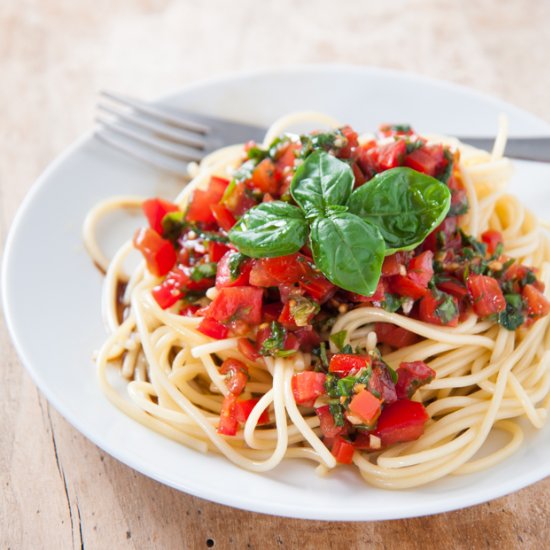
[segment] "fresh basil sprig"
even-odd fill
[[[252,208],[245,213],[229,233],[229,240],[245,255],[258,258],[263,257],[274,257],[288,255],[298,251],[306,243],[308,228],[304,215],[300,208],[281,201],[274,201],[264,203]]]
[[[272,257],[288,255],[298,251],[305,244],[309,231],[309,242],[316,265],[330,281],[343,289],[365,295],[373,295],[379,280],[384,256],[400,250],[411,250],[420,244],[441,222],[449,210],[451,197],[449,189],[444,183],[408,168],[395,168],[379,174],[353,192],[354,178],[350,165],[320,149],[310,154],[296,171],[289,190],[298,207],[279,201],[261,204],[247,211],[229,233],[229,240],[244,254],[251,257]]]

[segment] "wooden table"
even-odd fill
[[[234,0],[228,1],[109,0],[1,0],[0,7],[0,238],[2,246],[16,210],[32,183],[49,162],[92,124],[95,94],[99,88],[126,90],[146,98],[218,73],[261,67],[275,67],[296,63],[341,62],[403,69],[460,83],[500,96],[550,121],[550,31],[550,4],[534,0],[454,2],[450,0],[351,1]],[[56,548],[413,548],[544,548],[550,539],[550,478],[505,498],[464,510],[425,518],[371,523],[308,522],[242,512],[183,494],[152,481],[112,459],[77,432],[49,405],[20,365],[0,315],[0,335],[2,375],[0,386],[0,547],[13,549]]]

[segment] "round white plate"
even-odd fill
[[[48,168],[27,196],[16,217],[6,246],[2,276],[2,292],[7,323],[18,353],[39,388],[66,419],[101,448],[129,466],[165,484],[206,499],[253,511],[303,518],[339,520],[371,520],[397,518],[441,512],[479,503],[517,490],[550,474],[550,424],[539,433],[527,430],[526,441],[518,452],[503,463],[480,474],[448,478],[411,491],[382,491],[367,486],[351,468],[341,468],[326,478],[316,477],[312,463],[289,459],[272,472],[261,476],[237,468],[219,456],[199,454],[147,430],[118,411],[99,390],[91,357],[105,336],[100,309],[101,276],[85,252],[81,238],[81,224],[88,210],[101,199],[117,194],[174,195],[179,191],[177,182],[151,168],[110,149],[87,135]],[[361,131],[372,131],[382,122],[409,122],[420,132],[472,135],[494,135],[499,112],[508,114],[511,135],[550,134],[550,126],[536,117],[500,101],[460,87],[407,74],[380,70],[335,66],[311,66],[227,77],[191,86],[162,100],[169,105],[264,125],[292,110],[316,110],[325,112]],[[512,187],[521,191],[524,200],[539,214],[550,218],[550,166],[518,162]],[[123,241],[120,231],[107,236],[111,250]]]

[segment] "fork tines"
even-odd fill
[[[187,173],[187,163],[191,161],[200,161],[206,153],[206,138],[210,130],[209,126],[183,118],[174,113],[131,98],[110,92],[102,91],[100,95],[105,101],[100,101],[97,106],[99,113],[96,119],[101,128],[95,132],[97,137],[114,147],[128,154],[151,163],[163,169],[180,174]]]

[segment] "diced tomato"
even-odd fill
[[[214,262],[218,262],[224,255],[229,250],[230,250],[228,246],[222,243],[215,241],[208,241],[208,252],[210,261]]]
[[[302,298],[299,295],[298,297],[289,299],[284,305],[278,319],[278,322],[288,329],[296,329],[299,327],[310,325],[312,320],[318,311],[315,309],[316,304],[310,301],[306,298]],[[310,310],[305,310],[304,314],[300,315],[296,318],[293,313],[293,304],[296,305],[296,301],[301,298],[301,302],[303,304],[311,310],[306,317],[305,312]]]
[[[355,450],[354,445],[341,437],[335,437],[332,447],[331,452],[335,457],[337,462],[343,464],[351,464]]]
[[[251,361],[256,361],[260,356],[253,342],[252,342],[247,338],[240,338],[237,343],[239,351],[248,359]]]
[[[133,241],[134,245],[143,255],[146,261],[148,270],[155,276],[161,276],[166,275],[175,264],[177,256],[174,248],[170,241],[163,239],[155,230],[148,228],[141,228],[135,233]]]
[[[281,324],[287,329],[293,329],[297,328],[295,320],[291,313],[290,302],[286,302],[283,307],[281,313],[279,314],[278,321]]]
[[[284,341],[283,349],[286,351],[294,350],[298,350],[300,346],[300,344],[296,336],[291,332],[287,332]]]
[[[372,373],[369,379],[367,389],[376,396],[379,396],[384,403],[393,403],[397,398],[395,386],[388,367],[383,363],[379,361],[374,361],[372,368]]]
[[[518,263],[510,265],[504,274],[503,279],[505,281],[513,281],[513,289],[515,293],[521,292],[522,287],[527,281],[540,291],[544,292],[544,283],[538,280],[534,280],[536,271],[535,269]]]
[[[316,301],[322,304],[331,298],[337,290],[337,287],[325,278],[322,274],[310,272],[306,275],[305,279],[299,282],[300,287]]]
[[[334,419],[331,413],[328,405],[314,409],[316,413],[319,417],[320,421],[320,427],[323,437],[328,438],[333,438],[346,432],[347,430],[346,426],[336,426]]]
[[[394,142],[379,146],[378,157],[378,165],[380,171],[391,169],[402,165],[406,152],[406,144],[404,140],[400,139]]]
[[[314,348],[320,344],[321,340],[317,332],[311,327],[301,327],[296,330],[293,333],[297,340],[299,345],[299,349],[305,352],[311,352],[313,348]]]
[[[248,285],[250,272],[252,267],[252,260],[247,259],[242,262],[239,267],[239,273],[234,279],[231,274],[231,261],[238,253],[230,249],[220,260],[218,263],[216,277],[216,288],[242,286]]]
[[[422,147],[417,149],[407,155],[404,161],[404,165],[417,171],[431,176],[435,176],[438,160],[425,145]]]
[[[455,297],[439,291],[435,292],[431,290],[420,300],[418,311],[419,319],[424,322],[436,325],[452,326],[457,326],[459,318],[459,313],[458,302]],[[445,301],[447,305],[445,312],[441,308]]]
[[[529,317],[535,319],[547,315],[550,311],[550,303],[546,298],[534,285],[526,284],[522,292],[522,296],[527,304],[527,312]]]
[[[436,377],[436,372],[432,369],[423,361],[415,361],[413,362],[402,362],[397,370],[398,380],[396,386],[396,390],[398,399],[411,399],[418,388],[432,381]]]
[[[220,373],[226,375],[225,382],[228,389],[233,395],[240,395],[244,390],[249,378],[247,366],[236,358],[229,358],[224,360],[220,368]]]
[[[186,272],[178,266],[169,272],[163,282],[153,288],[152,293],[153,297],[162,309],[166,309],[170,307],[183,297],[183,290],[189,281],[190,279]]]
[[[398,294],[400,296],[409,297],[415,300],[424,296],[427,292],[427,287],[417,283],[407,276],[397,275],[389,278],[389,287],[392,293]]]
[[[311,371],[303,371],[293,375],[291,383],[294,397],[297,404],[311,404],[316,398],[325,393],[325,385],[326,376],[324,373]]]
[[[292,255],[269,258],[262,258],[254,261],[250,275],[250,284],[254,286],[264,287],[277,286],[281,284],[292,284],[298,282],[305,276],[308,271],[307,257],[297,253]]]
[[[378,159],[379,153],[375,141],[371,141],[364,144],[358,148],[357,164],[367,180],[373,177],[379,171],[378,164]]]
[[[204,190],[199,189],[195,190],[191,199],[186,215],[188,221],[196,222],[213,223],[216,221],[210,207],[220,202],[230,181],[224,179],[212,176],[208,188]]]
[[[222,204],[210,204],[210,209],[215,219],[218,224],[223,230],[228,231],[236,224],[236,220],[232,213]]]
[[[358,146],[358,134],[349,126],[346,126],[339,128],[346,140],[346,145],[339,150],[338,155],[339,158],[344,158],[346,159],[351,157],[354,151]]]
[[[331,357],[329,368],[329,372],[333,373],[337,373],[344,377],[357,372],[361,369],[370,366],[372,362],[370,356],[366,356],[338,353]]]
[[[215,339],[225,339],[228,335],[229,329],[215,319],[210,317],[205,317],[196,329],[206,335]]]
[[[481,275],[471,274],[467,280],[467,286],[471,297],[473,308],[476,314],[481,317],[485,317],[503,311],[506,307],[506,302],[497,280],[492,277]]]
[[[234,182],[230,187],[223,199],[223,205],[237,218],[238,218],[251,208],[257,204],[256,200],[251,195],[251,190],[247,188],[244,182]]]
[[[407,277],[417,284],[423,287],[427,287],[433,275],[433,252],[428,250],[414,257],[409,262],[407,272]]]
[[[162,236],[163,232],[162,220],[167,213],[180,210],[178,206],[174,204],[159,198],[154,198],[143,201],[142,208],[149,222],[150,227],[160,235]]]
[[[200,308],[198,305],[194,304],[188,304],[190,305],[185,305],[180,309],[179,314],[183,316],[193,316],[197,313]]]
[[[360,186],[365,183],[367,179],[363,173],[357,162],[354,162],[351,166],[354,176],[354,186],[355,188]]]
[[[499,244],[503,244],[503,237],[501,232],[496,230],[487,230],[481,234],[481,240],[487,245],[487,249],[488,253],[492,255],[496,250]]]
[[[213,318],[222,323],[228,323],[239,320],[251,325],[255,325],[261,323],[263,290],[248,286],[236,286],[234,287],[222,287],[216,297],[211,303],[208,309],[207,317]]]
[[[254,187],[260,190],[264,193],[276,194],[279,186],[276,176],[275,170],[275,166],[272,160],[268,158],[261,160],[252,172],[252,183]]]
[[[429,417],[424,406],[420,403],[404,399],[400,399],[389,405],[385,405],[378,420],[377,428],[373,433],[381,439],[382,446],[385,447],[398,443],[417,440],[424,433],[424,426]]]
[[[286,168],[293,167],[295,162],[296,157],[295,152],[300,149],[301,145],[298,143],[291,142],[285,147],[281,148],[276,157],[275,167],[277,175],[280,177],[284,174]]]
[[[408,330],[390,323],[375,323],[375,330],[378,342],[389,345],[395,348],[399,349],[403,347],[409,346],[417,342],[419,339],[418,335]]]
[[[381,411],[382,401],[373,395],[370,391],[364,389],[353,396],[349,405],[349,409],[353,415],[357,416],[363,420],[365,424],[372,425],[378,417]]]
[[[382,269],[382,275],[388,277],[386,276],[400,275],[402,267],[404,267],[403,258],[402,253],[398,252],[391,255],[385,257],[383,262]]]
[[[453,277],[448,277],[441,280],[437,283],[437,288],[444,292],[449,294],[453,296],[459,300],[461,300],[468,295],[468,291],[466,287],[462,282],[457,279]]]
[[[219,434],[227,435],[231,436],[236,435],[238,427],[238,422],[236,416],[237,410],[236,403],[237,405],[237,400],[236,396],[232,394],[228,394],[224,398],[220,415],[220,419],[217,430]]]
[[[238,400],[236,403],[236,420],[240,423],[244,424],[248,419],[252,411],[259,401],[258,397],[246,400]],[[262,425],[270,422],[269,412],[266,408],[261,414],[258,420],[258,425]]]

